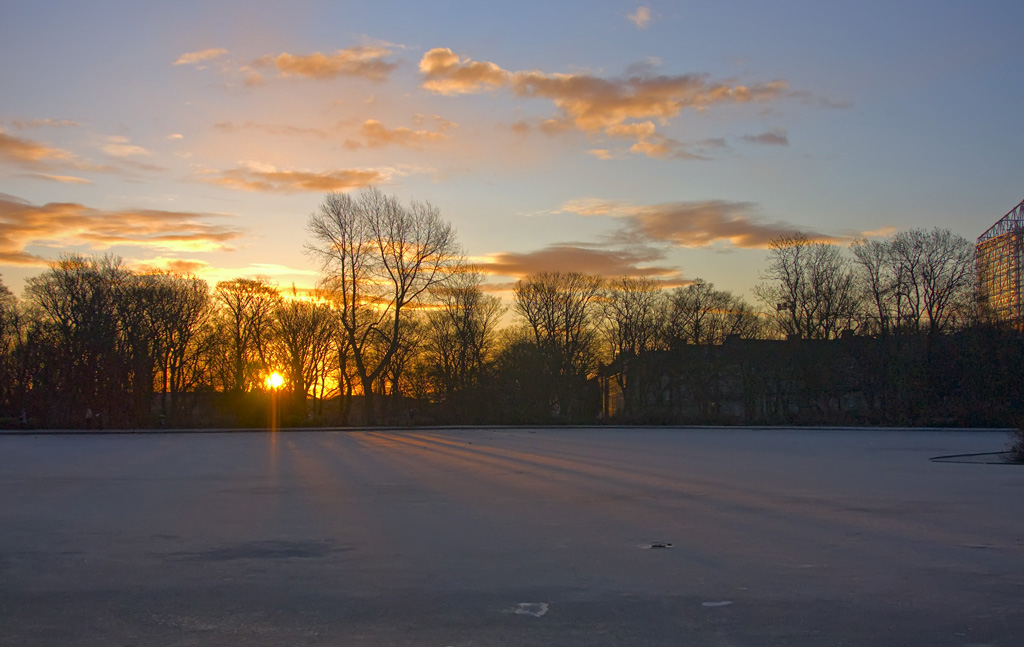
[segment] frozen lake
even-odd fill
[[[1008,434],[971,431],[611,428],[513,429],[104,435],[0,436],[0,645],[335,645],[339,646],[650,645],[1024,645],[1024,467],[929,461],[937,455],[1003,451]]]

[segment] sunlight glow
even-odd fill
[[[277,390],[281,388],[284,383],[284,379],[282,375],[275,371],[265,378],[265,385],[268,389]]]

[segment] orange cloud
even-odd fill
[[[617,124],[609,126],[605,129],[605,133],[612,137],[622,137],[632,139],[642,140],[650,137],[656,134],[656,128],[654,123],[650,121],[636,122],[626,124]]]
[[[453,122],[436,115],[430,115],[416,114],[413,118],[414,124],[420,126],[430,123],[435,124],[435,130],[442,133],[455,128],[459,125]]]
[[[243,85],[247,87],[259,87],[266,84],[266,80],[262,74],[248,65],[244,65],[239,68],[239,72],[243,75]]]
[[[665,159],[670,158],[692,160],[709,160],[708,156],[690,150],[690,145],[659,135],[655,135],[649,139],[642,139],[633,144],[630,148],[631,152],[643,154],[650,158]]]
[[[491,275],[521,277],[540,272],[567,272],[572,271],[609,276],[654,276],[670,278],[678,277],[680,271],[676,268],[648,264],[662,258],[663,254],[659,250],[643,249],[636,251],[613,250],[570,244],[556,244],[537,251],[524,253],[504,252],[493,254],[487,259],[477,262],[481,271]]]
[[[701,247],[722,241],[741,248],[766,248],[772,239],[784,234],[790,234],[800,229],[786,222],[764,222],[752,215],[753,205],[749,203],[714,200],[699,202],[676,202],[640,208],[634,211],[627,229],[647,240],[668,242],[683,247]]]
[[[251,165],[250,166],[220,171],[205,171],[199,179],[204,182],[244,190],[276,193],[345,191],[382,183],[389,179],[390,175],[387,171],[368,169],[347,169],[320,171],[280,170],[269,166]]]
[[[81,184],[92,184],[93,182],[87,179],[75,176],[58,175],[43,173],[35,173],[31,174],[24,174],[23,177],[46,180],[64,183]]]
[[[729,81],[713,81],[706,74],[658,75],[652,62],[630,68],[630,76],[623,78],[605,78],[583,73],[569,74],[536,71],[507,71],[494,63],[462,58],[447,48],[435,48],[424,54],[419,66],[424,79],[422,87],[436,93],[449,95],[475,93],[506,87],[520,97],[550,100],[561,113],[538,128],[546,134],[557,134],[569,126],[589,134],[603,133],[606,137],[631,139],[635,142],[628,151],[656,158],[706,159],[705,154],[690,144],[679,142],[658,133],[656,123],[666,124],[686,109],[702,111],[721,104],[739,104],[769,101],[795,95],[782,80],[745,85]],[[510,126],[517,133],[528,133],[532,127],[526,120]],[[649,15],[642,6],[637,13],[637,20],[649,21]]]
[[[224,251],[232,249],[228,243],[242,235],[239,230],[207,222],[214,215],[156,210],[137,210],[103,211],[72,203],[49,203],[39,206],[12,196],[0,194],[0,263],[36,266],[45,264],[46,260],[25,250],[31,245],[64,248],[70,245],[84,245],[96,250],[104,250],[114,246],[138,246],[165,251]]]
[[[638,28],[643,29],[649,26],[651,18],[650,8],[645,6],[638,6],[635,13],[627,15],[628,20],[634,23]]]
[[[877,229],[860,232],[857,237],[862,238],[886,238],[895,234],[899,230],[895,227],[891,226],[884,226]]]
[[[425,53],[419,64],[420,71],[426,78],[422,87],[435,93],[449,95],[473,93],[502,87],[508,83],[509,73],[493,63],[474,61],[468,58],[462,59],[449,48],[435,48]]]
[[[5,160],[23,165],[31,165],[50,160],[57,160],[67,162],[74,160],[75,156],[70,152],[31,140],[10,135],[0,129],[0,160]]]
[[[197,276],[207,272],[211,265],[205,261],[190,259],[183,259],[171,257],[158,257],[142,261],[138,261],[132,264],[136,269],[145,272],[171,272],[183,275],[192,275]]]
[[[388,129],[379,121],[370,119],[363,123],[361,133],[368,147],[381,147],[389,145],[395,145],[416,148],[424,144],[434,143],[448,139],[448,136],[442,133],[423,130],[413,130],[403,127]]]
[[[757,216],[753,203],[718,200],[666,203],[647,206],[635,206],[617,202],[592,199],[573,201],[565,204],[559,211],[588,216],[607,216],[619,219],[623,224],[611,238],[621,243],[638,244],[669,244],[681,247],[703,247],[718,243],[726,243],[738,248],[767,248],[772,239],[802,231],[811,239],[829,242],[845,242],[847,238],[818,233],[783,221],[768,221]]]
[[[174,65],[192,65],[218,58],[228,53],[226,49],[220,48],[211,48],[183,54],[172,64]]]
[[[23,177],[69,183],[90,184],[88,179],[65,174],[68,169],[83,171],[106,173],[124,173],[128,175],[137,170],[153,172],[165,171],[163,167],[127,159],[132,156],[149,155],[150,153],[141,147],[131,144],[127,138],[117,136],[109,137],[102,150],[108,154],[118,158],[116,165],[104,165],[96,164],[69,151],[32,140],[14,136],[0,129],[0,164],[7,163],[22,167],[32,172]]]
[[[393,53],[390,49],[378,46],[359,46],[340,50],[331,54],[315,53],[307,55],[295,55],[288,53],[282,53],[276,56],[269,55],[253,61],[251,65],[257,67],[275,67],[282,77],[297,76],[321,80],[328,80],[341,76],[361,77],[377,81],[383,80],[398,65],[383,59]],[[259,84],[262,80],[262,76],[258,81],[250,79],[255,82],[246,84]]]
[[[509,129],[516,134],[523,135],[529,134],[531,131],[536,130],[550,137],[561,135],[574,130],[574,125],[563,118],[557,118],[539,119],[536,118],[528,120],[520,120],[510,125]]]
[[[107,143],[101,149],[108,154],[117,157],[144,156],[152,155],[149,151],[139,146],[130,143],[129,138],[122,136],[110,136]]]
[[[703,109],[718,103],[742,103],[771,100],[782,96],[789,86],[782,80],[748,86],[708,81],[706,75],[650,76],[635,76],[625,79],[606,79],[584,74],[546,74],[539,72],[517,72],[512,77],[512,89],[520,96],[549,99],[582,130],[592,132],[623,124],[629,120],[654,119],[665,121],[676,116],[685,108]]]
[[[34,172],[26,177],[60,182],[91,183],[87,179],[66,175],[60,171],[68,169],[106,173],[118,171],[117,168],[107,165],[97,165],[83,159],[71,152],[29,139],[13,136],[0,129],[0,163],[11,163]],[[127,162],[122,162],[123,166],[153,170],[163,170],[144,164]]]
[[[694,142],[682,142],[656,133],[648,134],[637,132],[638,139],[629,148],[629,152],[646,155],[651,158],[664,159],[707,160],[712,159],[713,154],[728,147],[723,138],[710,138]],[[629,131],[627,130],[620,136],[629,137]]]

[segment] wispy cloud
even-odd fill
[[[28,164],[34,165],[42,162],[56,160],[66,162],[70,162],[76,159],[76,156],[68,151],[29,139],[13,136],[0,129],[0,160],[11,162],[23,165]]]
[[[539,272],[574,271],[611,276],[643,276],[678,277],[680,271],[676,268],[652,263],[662,260],[663,254],[659,250],[649,249],[628,250],[618,249],[608,249],[578,244],[562,243],[552,245],[536,251],[523,253],[509,252],[499,252],[476,261],[482,272],[493,275],[521,277]]]
[[[694,74],[670,76],[636,76],[623,79],[607,79],[585,74],[547,74],[539,72],[520,72],[513,75],[512,86],[514,92],[521,96],[549,99],[582,130],[593,132],[620,125],[632,119],[653,119],[666,120],[675,117],[685,108],[704,109],[717,104],[738,104],[773,100],[783,96],[789,85],[781,80],[746,85],[712,81],[706,75]]]
[[[257,131],[277,136],[284,136],[288,137],[303,136],[314,137],[320,139],[326,139],[331,137],[331,133],[323,129],[276,124],[266,124],[249,121],[241,123],[237,123],[229,121],[222,121],[214,124],[214,129],[228,133],[251,131]]]
[[[92,182],[84,178],[66,174],[68,170],[100,172],[115,172],[115,168],[111,166],[94,164],[67,150],[33,140],[12,135],[0,128],[0,164],[9,164],[30,171],[21,176],[56,182],[88,184]]]
[[[79,184],[94,184],[91,180],[75,176],[61,175],[57,175],[45,173],[27,173],[22,175],[22,177],[45,180],[64,183]]]
[[[629,138],[635,143],[628,150],[635,153],[660,158],[704,159],[704,155],[692,149],[693,145],[674,140],[659,133],[655,122],[665,125],[685,110],[705,111],[717,106],[775,101],[793,95],[785,80],[777,80],[744,84],[729,80],[713,80],[707,74],[656,75],[653,64],[634,66],[630,76],[606,78],[586,73],[548,73],[541,71],[508,71],[493,63],[463,58],[447,48],[436,48],[427,52],[420,61],[420,70],[423,75],[422,87],[435,93],[450,95],[477,93],[505,87],[519,97],[550,100],[559,112],[555,123],[562,126],[568,125],[589,135],[600,134],[613,138]],[[531,127],[526,121],[513,126],[523,132]]]
[[[860,232],[854,237],[861,238],[885,238],[893,235],[899,230],[893,226],[884,226],[877,229]]]
[[[393,53],[391,49],[377,45],[365,45],[338,50],[332,53],[324,54],[320,52],[296,55],[287,52],[276,55],[263,56],[249,64],[254,68],[275,68],[282,77],[295,76],[320,80],[330,80],[340,76],[361,77],[377,81],[385,79],[395,68],[398,64],[384,59]]]
[[[200,181],[232,188],[251,191],[279,193],[345,191],[387,182],[393,173],[389,170],[377,169],[338,169],[317,171],[281,169],[268,165],[250,163],[241,167],[224,170],[204,170],[197,176]]]
[[[635,12],[632,14],[627,15],[628,20],[634,23],[638,28],[643,29],[649,26],[651,19],[651,12],[649,7],[643,6],[638,6]]]
[[[788,134],[785,128],[776,128],[757,135],[746,134],[739,138],[748,143],[767,145],[789,146]]]
[[[148,156],[152,154],[144,148],[131,143],[129,138],[122,136],[109,136],[106,143],[100,148],[106,153],[115,157]]]
[[[72,170],[103,173],[120,173],[130,177],[134,171],[160,172],[166,170],[162,167],[132,159],[134,157],[150,155],[149,151],[130,142],[127,138],[120,136],[107,137],[99,148],[105,153],[116,159],[110,164],[97,164],[67,150],[26,138],[14,136],[0,129],[0,164],[5,163],[15,165],[30,171],[33,178],[62,182],[90,183],[86,179],[65,174],[67,170]]]
[[[172,65],[194,65],[216,59],[227,54],[228,50],[221,48],[209,48],[203,50],[182,54]]]
[[[35,266],[46,264],[46,259],[25,250],[30,246],[65,248],[70,245],[82,245],[95,250],[104,250],[117,246],[134,246],[173,252],[219,251],[232,250],[229,243],[242,235],[239,229],[209,222],[218,216],[210,214],[156,210],[99,210],[75,203],[49,203],[37,206],[13,196],[0,194],[0,263]]]
[[[449,138],[445,133],[426,130],[414,130],[404,127],[388,128],[378,121],[371,119],[364,122],[360,130],[362,142],[351,140],[345,144],[348,148],[360,148],[364,142],[367,147],[375,148],[393,145],[411,148],[419,148],[424,145],[443,141]]]
[[[297,77],[325,81],[341,77],[359,77],[377,81],[385,80],[397,66],[396,62],[388,60],[396,46],[389,43],[374,42],[326,53],[320,52],[301,54],[286,52],[265,55],[245,62],[226,59],[218,62],[219,70],[229,76],[239,75],[243,85],[249,87],[263,86],[268,82],[267,73],[276,72],[276,78]],[[203,63],[219,59],[227,54],[227,49],[212,48],[182,55],[173,65],[193,65],[200,69],[204,69]]]
[[[46,127],[55,127],[59,128],[70,127],[76,127],[81,124],[70,120],[58,120],[47,118],[41,119],[21,120],[15,119],[10,122],[13,127],[18,130]]]
[[[571,122],[563,118],[554,118],[540,119],[534,118],[520,120],[510,125],[509,128],[512,132],[522,135],[530,134],[533,131],[538,131],[547,136],[552,137],[564,134],[575,130]]]
[[[622,243],[649,244],[667,244],[678,247],[704,247],[716,244],[724,244],[738,248],[766,248],[774,238],[801,231],[811,239],[832,242],[847,242],[847,237],[829,235],[783,221],[766,219],[756,214],[756,204],[721,200],[685,202],[675,202],[641,206],[597,199],[583,199],[566,203],[558,212],[592,216],[613,217],[621,223],[610,239]]]

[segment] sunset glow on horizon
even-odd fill
[[[429,5],[398,1],[265,3],[24,3],[6,8],[0,34],[8,62],[0,105],[0,277],[14,292],[63,253],[116,254],[136,268],[190,273],[213,282],[241,276],[265,276],[282,286],[315,287],[319,268],[304,251],[307,219],[326,193],[375,186],[402,199],[430,201],[458,231],[459,241],[498,293],[533,271],[577,271],[614,276],[650,276],[676,286],[701,278],[742,295],[758,283],[770,239],[795,231],[844,245],[859,237],[885,236],[902,229],[939,226],[972,240],[1024,197],[1021,54],[1014,32],[1024,13],[1019,3],[867,2],[836,6],[803,0],[669,3],[606,1],[594,2]]]

